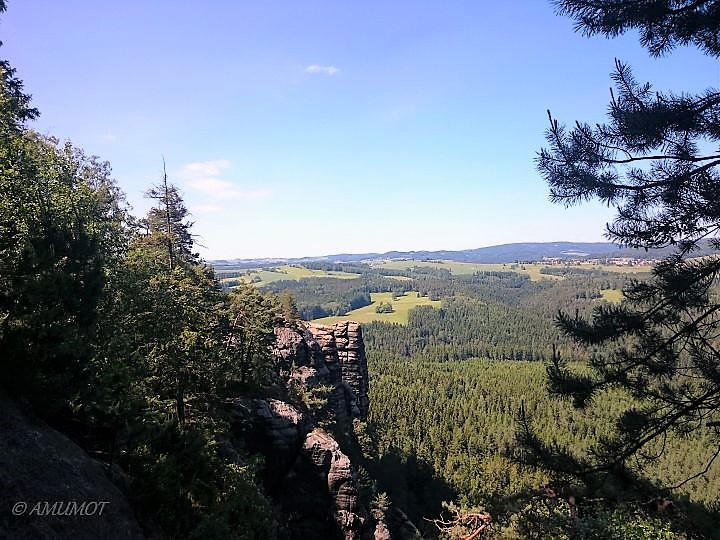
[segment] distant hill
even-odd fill
[[[628,257],[644,259],[661,258],[673,252],[674,248],[653,249],[649,250],[624,248],[612,243],[604,242],[587,243],[575,242],[549,242],[545,243],[514,243],[457,251],[394,251],[383,253],[339,254],[314,257],[291,258],[240,259],[209,261],[218,266],[230,265],[238,267],[252,267],[322,261],[334,263],[369,262],[383,260],[446,260],[477,263],[510,263],[520,261],[539,261],[545,258],[573,259],[594,258]],[[700,256],[718,252],[710,247],[708,242],[704,242],[695,254]]]

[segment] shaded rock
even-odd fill
[[[0,395],[0,538],[17,539],[65,539],[94,540],[100,538],[125,539],[142,539],[144,535],[123,493],[107,478],[105,466],[89,457],[82,449],[65,436],[43,423],[10,399]],[[36,515],[40,513],[49,514],[55,502],[55,513],[80,513],[78,509],[83,502],[85,515]],[[27,503],[24,515],[14,516],[11,509],[19,502]],[[101,509],[88,503],[105,503]]]
[[[253,424],[258,440],[265,440],[260,449],[266,456],[270,492],[280,510],[279,537],[293,540],[373,538],[374,529],[365,509],[360,508],[357,481],[352,463],[330,434],[313,426],[293,407],[273,400],[256,400],[265,402],[253,404]],[[286,326],[275,329],[276,341],[273,352],[276,371],[287,385],[297,384],[306,391],[322,385],[332,387],[325,411],[330,411],[340,429],[350,430],[354,418],[366,419],[368,411],[368,370],[360,324],[343,322],[332,325],[299,322],[294,327]]]
[[[417,538],[421,538],[420,532],[414,524],[402,510],[393,504],[387,514],[387,523],[391,533],[392,537],[401,540],[413,540]]]
[[[263,425],[267,438],[271,441],[272,447],[280,452],[295,451],[309,426],[304,420],[304,416],[290,404],[274,399],[257,399],[252,401],[255,406],[255,416]]]
[[[285,375],[289,374],[293,366],[303,366],[309,363],[310,357],[307,344],[302,335],[292,328],[284,327],[277,327],[274,329],[275,337],[275,343],[273,347],[273,355],[275,359],[276,369],[281,375]]]
[[[312,428],[310,422],[293,406],[285,402],[273,399],[259,399],[237,398],[226,403],[231,430],[237,435],[237,439],[247,442],[250,451],[262,453],[266,457],[265,480],[269,489],[273,489],[281,483],[296,459],[306,435]]]
[[[320,385],[322,377],[320,372],[316,368],[307,366],[302,366],[291,373],[290,378],[290,382],[299,384],[308,389],[313,388]],[[327,369],[325,369],[325,376],[327,376]]]
[[[299,454],[284,484],[281,502],[283,508],[290,517],[288,522],[289,538],[296,539],[325,539],[340,538],[351,539],[358,538],[364,522],[360,514],[357,485],[350,459],[341,451],[337,442],[328,434],[318,428],[307,434]]]

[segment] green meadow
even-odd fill
[[[217,271],[222,281],[241,280],[259,286],[278,281],[285,280],[299,280],[309,278],[326,278],[349,279],[356,279],[360,277],[360,274],[335,271],[329,271],[310,269],[297,265],[284,265],[273,268],[259,269],[251,269],[245,270],[246,274],[239,277],[226,278],[222,278],[222,270]],[[230,271],[237,272],[237,270],[231,270]]]
[[[437,308],[441,306],[441,301],[433,301],[428,297],[424,297],[413,291],[406,294],[398,298],[394,298],[392,292],[376,293],[371,293],[372,304],[349,312],[346,315],[321,318],[313,320],[314,323],[327,324],[331,324],[346,320],[352,320],[361,323],[369,323],[374,321],[394,323],[407,324],[410,310],[418,306],[430,306]],[[394,310],[392,313],[376,313],[375,309],[380,302],[390,303]]]
[[[615,303],[619,303],[623,298],[622,291],[615,289],[604,289],[600,291],[602,295],[602,299],[608,302]]]
[[[477,263],[468,263],[452,261],[426,261],[404,260],[402,261],[385,261],[377,263],[372,263],[372,267],[403,270],[415,267],[428,267],[448,270],[456,275],[469,275],[477,272],[498,271],[509,271],[526,274],[533,281],[563,279],[559,276],[540,273],[540,268],[550,266],[542,263],[523,264],[519,263],[493,264]],[[623,266],[596,264],[577,264],[566,267],[587,270],[597,270],[622,273],[641,273],[649,271],[648,267],[636,266]]]

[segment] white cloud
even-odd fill
[[[216,160],[214,161],[196,162],[185,165],[177,175],[188,188],[199,192],[217,201],[230,199],[253,200],[269,196],[272,191],[265,189],[241,190],[236,184],[221,177],[231,165],[230,160]],[[209,206],[220,208],[216,203]]]
[[[110,133],[105,133],[101,138],[101,140],[105,143],[112,143],[116,141],[118,137],[114,134]]]
[[[339,68],[332,66],[326,66],[314,64],[306,67],[305,72],[309,74],[324,74],[329,76],[333,76],[340,72]]]
[[[187,177],[200,176],[216,176],[226,169],[230,168],[231,162],[228,160],[216,160],[214,161],[210,161],[191,163],[184,166],[181,171],[180,174]]]

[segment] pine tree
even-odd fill
[[[528,418],[523,418],[521,438],[529,450],[528,460],[589,479],[609,472],[635,476],[637,468],[663,452],[663,439],[672,431],[712,436],[713,444],[707,451],[708,468],[720,452],[720,307],[717,294],[720,257],[692,258],[694,249],[706,242],[720,249],[720,153],[716,150],[720,135],[720,92],[710,89],[698,94],[654,92],[649,84],[640,84],[627,66],[618,60],[613,78],[617,89],[611,96],[608,122],[593,126],[578,121],[570,130],[551,117],[547,135],[548,147],[540,151],[536,166],[549,185],[552,201],[570,205],[595,198],[618,209],[617,217],[607,230],[607,237],[621,245],[645,248],[675,246],[677,252],[655,266],[651,281],[630,283],[624,290],[624,303],[597,307],[590,319],[561,312],[556,321],[562,331],[589,350],[588,370],[572,371],[556,354],[547,372],[550,393],[569,398],[580,409],[603,391],[621,388],[632,398],[631,404],[616,419],[615,431],[584,457],[571,456],[549,446],[532,432]],[[614,36],[638,28],[641,42],[653,56],[663,55],[678,45],[693,44],[712,57],[720,56],[720,1],[563,0],[555,3],[560,13],[573,17],[582,33]],[[688,480],[704,472],[687,470]]]

